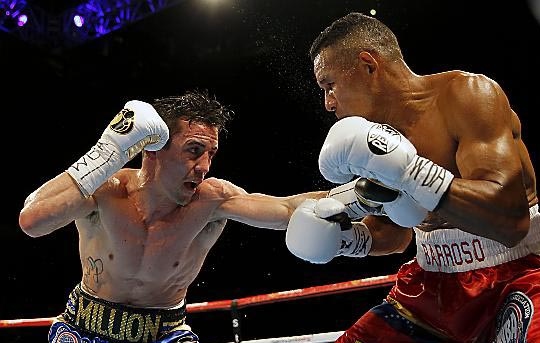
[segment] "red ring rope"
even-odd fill
[[[396,274],[380,276],[343,282],[311,287],[251,296],[233,300],[222,300],[188,304],[187,309],[188,313],[205,312],[219,310],[230,310],[234,306],[238,309],[256,305],[273,303],[295,299],[307,298],[322,295],[326,295],[342,293],[358,290],[362,290],[393,285],[396,280]],[[50,317],[48,318],[18,319],[12,319],[0,320],[0,328],[29,327],[50,326],[56,317]]]

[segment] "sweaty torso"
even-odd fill
[[[144,218],[139,205],[140,199],[136,191],[130,191],[126,184],[130,178],[135,178],[133,172],[127,172],[121,177],[118,185],[99,198],[98,204],[99,210],[84,219],[77,221],[80,240],[79,246],[83,278],[83,288],[88,292],[103,299],[128,305],[146,307],[167,307],[176,305],[184,299],[188,287],[197,276],[210,249],[218,239],[225,225],[226,220],[210,221],[213,212],[220,202],[221,195],[207,180],[201,184],[192,202],[185,206],[177,206],[174,210],[154,218]]]

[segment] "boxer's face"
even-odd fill
[[[316,80],[319,86],[324,92],[324,104],[327,111],[334,112],[338,119],[356,114],[359,115],[368,112],[370,102],[368,97],[369,93],[365,79],[366,70],[363,66],[359,58],[343,58],[337,50],[331,47],[326,47],[318,54],[314,60],[314,72]]]
[[[194,122],[189,123],[187,120],[179,120],[179,126],[180,130],[171,137],[170,145],[165,149],[158,152],[159,166],[158,176],[165,188],[172,191],[176,202],[183,205],[187,204],[196,192],[198,186],[203,180],[210,169],[211,163],[218,150],[218,130],[216,127]]]

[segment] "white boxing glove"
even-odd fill
[[[387,216],[395,223],[401,226],[408,227],[412,227],[421,223],[426,216],[428,211],[422,207],[406,194],[397,190],[389,188],[373,180],[365,178],[358,178],[345,184],[336,187],[330,190],[327,197],[337,200],[345,206],[344,212],[348,214],[349,218],[353,220],[362,218],[368,215]],[[325,218],[328,216],[320,216]]]
[[[322,216],[328,217],[345,212],[345,206],[337,200],[330,198],[316,199],[308,199],[298,206],[291,216],[286,233],[286,243],[287,247],[292,254],[304,260],[314,263],[321,264],[329,262],[336,256],[342,255],[349,256],[362,257],[367,255],[371,247],[371,236],[366,226],[361,223],[356,223],[350,228],[343,230],[339,222],[324,219]]]
[[[350,181],[355,175],[377,180],[388,187],[399,190],[407,194],[424,208],[431,211],[437,206],[442,196],[446,191],[454,177],[452,173],[428,159],[417,155],[416,149],[408,139],[389,125],[371,122],[359,116],[352,116],[341,119],[332,126],[327,135],[319,156],[319,168],[321,173],[327,180],[337,183],[344,183]]]
[[[381,204],[384,216],[385,215],[395,223],[401,226],[410,228],[418,225],[424,220],[428,213],[427,209],[423,208],[406,193],[389,188],[377,181],[365,178],[360,178],[356,180],[354,190],[356,197],[362,202],[368,201],[373,204]]]
[[[367,197],[359,196],[356,191],[357,185],[367,179],[359,178],[331,189],[326,197],[338,200],[342,204],[344,205],[344,212],[353,220],[362,218],[368,215],[385,215],[382,205],[382,202],[372,201]],[[385,195],[389,202],[397,197],[398,191],[392,190],[386,188],[384,189],[389,191]]]
[[[98,141],[90,150],[65,171],[76,181],[82,193],[86,196],[90,196],[110,177],[142,150],[157,151],[165,145],[169,137],[169,131],[167,125],[151,105],[141,101],[133,100],[127,102],[122,110],[117,114],[104,131]]]

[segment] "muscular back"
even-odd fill
[[[98,210],[87,217],[76,222],[80,239],[79,247],[83,272],[83,286],[89,292],[106,300],[139,306],[171,306],[180,302],[185,296],[188,287],[197,275],[210,249],[223,231],[226,220],[208,221],[222,197],[208,180],[202,183],[193,201],[185,206],[178,206],[171,211],[157,212],[150,218],[145,218],[142,209],[145,205],[139,191],[135,187],[136,170],[121,170],[112,181],[96,195]]]

